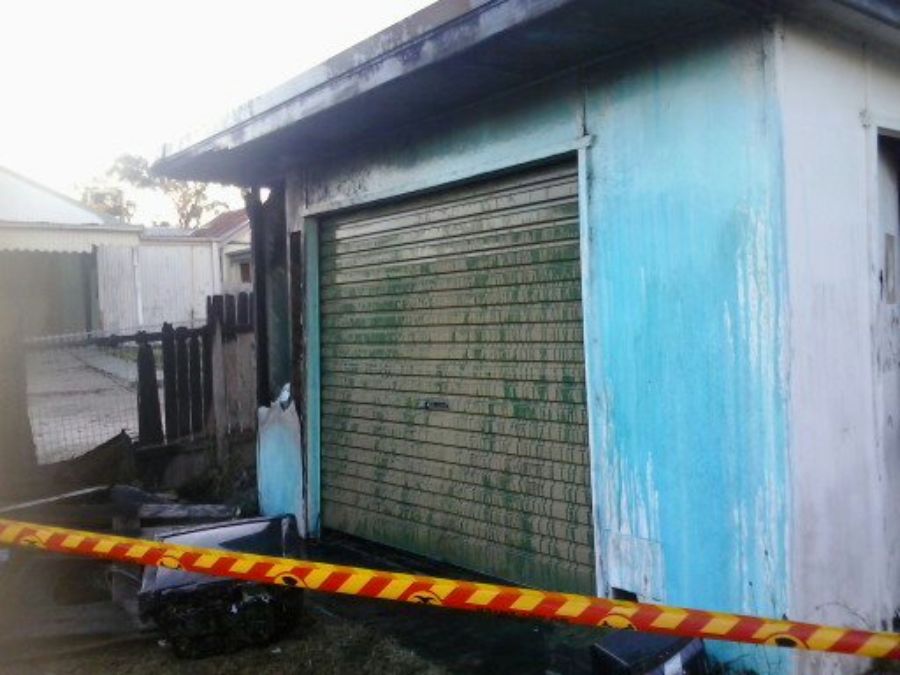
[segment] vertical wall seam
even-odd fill
[[[604,568],[599,510],[602,501],[600,495],[600,482],[603,478],[599,473],[599,460],[596,439],[598,431],[594,403],[596,399],[598,384],[591,376],[595,350],[590,347],[588,325],[593,315],[593,306],[596,301],[590,281],[592,276],[590,240],[589,193],[590,163],[587,145],[578,149],[579,240],[582,298],[582,323],[585,369],[585,382],[588,424],[588,449],[590,473],[591,505],[591,514],[593,533],[595,587],[598,595],[603,596],[608,593],[608,583]],[[582,120],[586,131],[586,119],[583,115]],[[583,99],[586,93],[582,87],[581,92]]]
[[[763,29],[763,48],[765,56],[764,79],[769,102],[767,114],[773,167],[773,191],[771,208],[772,226],[778,230],[772,234],[780,240],[773,243],[778,251],[775,263],[776,274],[779,281],[775,294],[776,304],[776,329],[779,345],[776,358],[776,393],[781,399],[778,403],[781,409],[780,434],[781,456],[775,460],[782,463],[784,474],[783,530],[780,543],[783,548],[783,580],[782,587],[784,611],[789,613],[791,609],[793,531],[793,470],[790,443],[791,370],[790,353],[790,282],[788,254],[784,120],[783,101],[783,81],[780,75],[783,71],[784,26],[780,16]]]

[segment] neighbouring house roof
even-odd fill
[[[3,167],[0,167],[0,222],[35,223],[51,223],[63,225],[96,225],[107,224],[118,225],[122,223],[113,218],[95,211],[77,201]]]
[[[220,214],[204,225],[192,231],[192,236],[197,237],[204,237],[216,239],[228,239],[247,228],[249,228],[249,220],[244,209],[237,209]]]
[[[141,227],[124,223],[116,219],[92,210],[79,202],[8,169],[0,167],[0,250],[27,250],[53,252],[91,252],[96,245],[135,245]]]
[[[242,234],[249,231],[249,221],[243,209],[238,209],[220,214],[201,227],[189,229],[159,226],[145,228],[141,233],[141,241],[171,242],[182,242],[189,245],[198,244],[204,244],[213,242],[222,244],[230,242]]]
[[[263,95],[242,105],[214,127],[165,147],[153,170],[170,177],[248,185],[269,184],[294,167],[365,140],[378,131],[418,124],[475,101],[534,82],[550,75],[602,59],[670,34],[751,14],[758,15],[782,9],[870,33],[898,28],[900,13],[892,0],[680,0],[472,0],[440,0]]]

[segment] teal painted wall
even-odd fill
[[[594,139],[581,153],[583,284],[595,523],[600,592],[614,586],[673,604],[780,616],[787,611],[788,496],[784,358],[785,267],[780,128],[768,57],[769,32],[752,25],[633,54],[598,68],[479,105],[414,130],[402,130],[365,148],[355,148],[351,158],[308,167],[290,188],[303,198],[307,215],[427,189],[568,151],[573,152],[586,133]],[[725,648],[716,652],[766,673],[787,666],[786,656],[773,650]]]
[[[586,116],[597,141],[589,150],[587,257],[585,324],[594,426],[596,516],[609,584],[635,590],[648,575],[650,589],[661,588],[666,603],[777,616],[787,611],[787,531],[786,383],[782,365],[786,287],[780,133],[763,31],[691,48],[675,58],[667,51],[630,59],[622,69],[598,76],[587,88]],[[768,650],[746,650],[762,673],[781,659]]]

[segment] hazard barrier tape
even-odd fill
[[[207,575],[342,594],[463,610],[515,615],[589,626],[628,629],[663,634],[900,660],[900,634],[876,632],[657,605],[570,594],[342,566],[323,563],[177,545],[0,519],[0,545],[31,547],[54,552],[199,573]]]

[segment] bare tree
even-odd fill
[[[172,202],[178,217],[177,227],[188,229],[200,226],[209,214],[220,212],[227,208],[227,203],[209,198],[207,184],[203,183],[176,180],[155,175],[150,170],[150,164],[146,158],[137,155],[125,154],[117,158],[108,173],[122,181],[141,189],[157,190],[165,194]]]
[[[98,212],[115,217],[127,223],[132,221],[136,206],[133,201],[126,200],[122,188],[95,185],[84,188],[81,201],[85,205]]]

